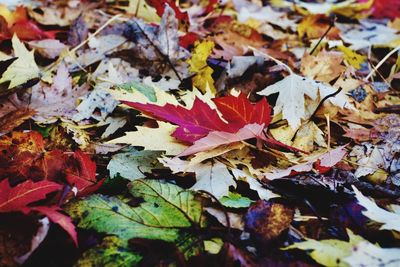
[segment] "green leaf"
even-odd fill
[[[131,81],[131,82],[116,86],[120,89],[124,90],[128,92],[131,92],[135,90],[141,93],[145,96],[152,102],[156,102],[157,100],[156,94],[154,88],[152,87],[139,82],[133,81]]]
[[[252,200],[237,193],[233,192],[229,192],[228,195],[229,196],[225,196],[220,199],[221,204],[227,207],[232,208],[245,208],[250,206],[253,201]]]
[[[156,159],[161,156],[162,152],[146,151],[147,150],[139,151],[134,150],[124,153],[120,153],[113,156],[109,163],[107,167],[110,173],[110,178],[114,178],[118,175],[131,181],[142,178],[146,176],[142,173],[149,172],[155,168],[161,168],[163,167],[160,162]]]
[[[184,236],[182,230],[197,224],[202,225],[202,207],[200,202],[195,199],[195,195],[190,191],[185,190],[175,185],[161,182],[157,180],[136,180],[129,184],[130,193],[135,197],[144,201],[135,207],[129,205],[124,201],[116,197],[112,197],[96,194],[82,200],[74,202],[67,206],[66,210],[73,219],[79,222],[78,227],[86,229],[93,229],[100,232],[118,236],[121,239],[126,241],[132,238],[137,238],[158,239],[171,242],[175,242]]]
[[[18,58],[11,64],[3,74],[0,80],[0,83],[10,81],[9,88],[13,88],[17,86],[25,83],[31,79],[38,78],[40,71],[34,59],[34,51],[28,51],[24,44],[18,39],[17,35],[14,35],[12,39],[12,45],[14,52],[14,56]]]
[[[93,267],[97,266],[112,267],[136,266],[142,259],[142,256],[134,252],[129,250],[127,242],[122,240],[114,236],[110,236],[103,239],[102,243],[93,248],[86,251],[81,257],[75,265],[75,266],[80,267]]]

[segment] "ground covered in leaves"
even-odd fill
[[[191,1],[155,0],[106,1],[59,0],[0,4],[0,266],[358,266],[400,266],[400,2],[395,0],[298,1],[196,0]]]

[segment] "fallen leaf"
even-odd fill
[[[214,195],[218,199],[224,196],[228,196],[230,186],[236,187],[236,183],[231,175],[228,170],[227,166],[217,161],[208,162],[206,163],[190,164],[190,161],[185,161],[178,158],[169,159],[169,158],[164,157],[158,160],[166,167],[170,168],[173,173],[186,172],[194,172],[196,175],[196,183],[190,188],[193,190],[203,190],[208,192]]]
[[[352,187],[355,194],[358,202],[361,206],[365,208],[366,210],[362,212],[362,214],[372,220],[382,224],[380,228],[382,230],[391,230],[400,231],[400,223],[399,225],[400,214],[388,211],[377,206],[377,204],[373,201],[364,196],[354,185]]]
[[[32,131],[27,133],[21,132],[13,131],[11,137],[7,136],[0,137],[0,147],[1,151],[6,151],[0,155],[0,178],[9,178],[12,183],[15,184],[27,180],[32,180],[36,181],[45,180],[59,181],[65,167],[65,162],[66,158],[63,152],[59,150],[53,150],[49,151],[45,150],[45,144],[42,136],[37,132]]]
[[[7,69],[3,74],[0,79],[0,83],[10,81],[8,88],[13,88],[35,78],[38,78],[40,71],[35,61],[34,56],[34,51],[28,51],[24,45],[15,34],[12,39],[12,43],[14,54],[17,58]]]
[[[247,212],[245,216],[245,229],[254,235],[256,239],[266,242],[270,241],[276,238],[286,230],[288,229],[293,219],[294,215],[294,210],[287,206],[282,204],[269,202],[263,200],[259,200],[250,207]]]
[[[35,85],[32,90],[29,107],[37,112],[33,118],[36,121],[43,123],[52,123],[60,117],[66,119],[70,119],[77,113],[75,111],[77,100],[88,93],[88,89],[86,85],[80,86],[73,86],[71,77],[65,64],[60,64],[57,73],[53,79],[53,83],[50,87],[42,82]]]
[[[54,59],[60,55],[67,47],[66,45],[55,39],[43,39],[45,40],[32,41],[28,42],[28,45],[40,54],[45,57],[52,59]]]
[[[151,173],[151,170],[161,166],[159,162],[158,162],[157,158],[161,156],[161,152],[145,151],[137,151],[133,150],[133,151],[121,153],[114,155],[108,164],[107,168],[110,174],[110,178],[113,178],[119,175],[120,176],[129,180],[132,181],[137,179],[146,178],[145,174],[146,172]]]
[[[361,242],[355,245],[352,250],[353,250],[352,254],[344,258],[343,261],[347,263],[350,266],[363,266],[367,265],[372,266],[391,266],[396,267],[400,262],[400,255],[399,257],[400,249],[398,248],[381,248],[369,242],[365,241],[366,242]]]
[[[292,245],[288,246],[282,249],[291,249],[310,250],[310,256],[318,263],[325,266],[330,266],[347,267],[348,265],[345,261],[345,257],[352,255],[352,248],[364,240],[361,236],[355,235],[349,230],[347,230],[349,237],[349,242],[335,239],[328,239],[319,241],[312,239],[308,239],[305,241],[296,243]]]
[[[202,42],[196,42],[194,50],[192,56],[188,61],[190,71],[196,75],[193,78],[193,85],[198,88],[203,92],[207,91],[206,90],[206,86],[210,87],[211,91],[215,96],[216,90],[214,85],[214,81],[212,77],[213,69],[207,65],[207,59],[210,55],[214,47],[214,43],[211,41],[204,41]]]
[[[38,207],[33,207],[32,210],[37,211],[42,214],[49,218],[52,222],[57,224],[67,232],[70,236],[76,246],[78,246],[78,242],[77,233],[74,225],[72,222],[71,218],[59,212],[63,209],[57,206],[49,206],[51,207],[43,206],[36,206]]]
[[[114,144],[118,144],[118,143],[144,147],[146,150],[155,151],[166,151],[166,155],[177,155],[183,151],[188,147],[184,144],[180,143],[177,139],[171,136],[175,130],[176,131],[177,127],[169,123],[162,122],[158,122],[158,128],[152,128],[140,126],[137,126],[137,131],[131,132],[126,132],[125,136],[111,140],[107,143]],[[155,143],[154,140],[159,140]]]
[[[134,207],[129,205],[119,198],[95,194],[79,201],[75,201],[67,206],[66,210],[74,220],[79,220],[78,227],[86,229],[91,229],[111,235],[117,236],[122,240],[126,242],[130,239],[135,238],[157,239],[172,242],[177,241],[182,234],[183,229],[191,227],[193,222],[200,223],[202,211],[201,203],[194,198],[194,194],[190,191],[186,191],[175,185],[154,180],[134,180],[129,187],[129,191],[133,197],[141,198],[145,201]]]
[[[353,50],[357,50],[370,47],[371,46],[385,46],[394,47],[399,45],[399,36],[396,30],[385,25],[366,20],[362,20],[359,24],[355,25],[351,24],[337,24],[337,27],[342,31],[341,37],[344,42],[351,44],[349,48]]]
[[[122,240],[115,236],[107,236],[103,238],[101,243],[94,247],[84,252],[77,262],[77,266],[106,266],[111,263],[121,266],[127,265],[128,266],[137,266],[140,262],[142,260],[142,256],[136,252],[129,250],[128,246],[128,242]]]
[[[287,177],[299,173],[312,171],[314,167],[316,169],[321,173],[324,173],[341,161],[346,154],[345,146],[341,146],[329,151],[325,153],[321,154],[311,155],[314,157],[309,161],[304,163],[298,164],[283,170],[275,170],[274,172],[268,173],[262,175],[269,180],[278,179],[278,178]]]
[[[287,120],[292,129],[297,129],[301,123],[301,119],[307,119],[305,112],[305,104],[304,99],[306,95],[313,100],[317,100],[318,94],[321,99],[328,95],[335,93],[337,90],[331,86],[321,83],[309,78],[300,76],[293,73],[284,78],[284,79],[274,84],[267,87],[258,93],[258,94],[267,96],[275,93],[279,93],[278,99],[274,109],[274,114],[278,114],[282,112],[282,118]],[[346,96],[341,92],[334,97],[328,99],[329,102],[341,108],[353,109]]]
[[[312,39],[317,39],[323,36],[327,30],[330,26],[330,18],[322,14],[318,14],[314,15],[309,15],[305,16],[297,26],[297,31],[300,38],[305,37]],[[340,31],[337,27],[332,27],[326,36],[327,38],[332,39],[338,39]]]
[[[341,65],[343,58],[342,53],[338,52],[328,52],[324,50],[320,52],[315,56],[307,54],[304,55],[301,62],[301,71],[304,76],[314,79],[318,81],[324,82],[328,83],[336,78],[345,71],[346,67]]]
[[[84,153],[80,151],[76,151],[73,155],[72,159],[68,159],[71,161],[66,171],[66,179],[70,185],[76,187],[78,191],[78,195],[81,196],[86,195],[92,193],[98,189],[103,183],[104,179],[98,181],[96,178],[96,162],[92,161],[89,155]]]
[[[189,142],[193,142],[205,136],[212,131],[216,131],[234,133],[249,123],[256,122],[265,122],[269,123],[270,119],[270,110],[267,101],[263,100],[254,105],[250,103],[248,99],[243,94],[236,97],[224,97],[214,99],[215,104],[223,110],[219,110],[227,121],[231,120],[232,124],[226,122],[221,119],[216,110],[211,108],[208,104],[196,97],[194,101],[191,109],[187,109],[182,106],[176,106],[167,103],[165,106],[161,107],[157,105],[136,103],[123,101],[123,103],[132,107],[140,110],[158,119],[168,121],[179,125],[173,136],[183,141]],[[260,117],[255,116],[257,111],[264,115]],[[234,121],[239,118],[238,122]]]
[[[263,138],[262,133],[263,135],[264,124],[261,125],[257,124],[246,124],[243,128],[239,129],[236,133],[231,133],[224,131],[213,131],[209,132],[207,136],[197,140],[192,145],[187,148],[181,153],[177,156],[180,156],[178,157],[191,155],[199,152],[208,151],[218,147],[218,146],[225,145],[242,141],[253,138]]]
[[[0,212],[13,212],[17,211],[21,212],[25,209],[29,209],[28,205],[32,203],[46,198],[46,195],[52,192],[58,191],[62,189],[62,185],[53,182],[47,181],[40,181],[35,183],[29,180],[19,184],[14,187],[10,187],[9,181],[5,179],[0,182],[0,186],[2,193],[0,197]]]

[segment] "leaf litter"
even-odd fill
[[[400,212],[400,96],[400,2],[378,0],[338,1],[169,1],[136,0],[108,1],[63,0],[59,1],[24,1],[0,4],[0,221],[0,266],[205,266],[398,266],[400,261],[399,224]]]

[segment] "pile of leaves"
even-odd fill
[[[0,266],[376,266],[400,266],[400,2],[395,0],[292,1],[202,0],[185,1],[121,0],[116,1],[58,0],[54,1],[34,1],[16,6],[0,3]]]

